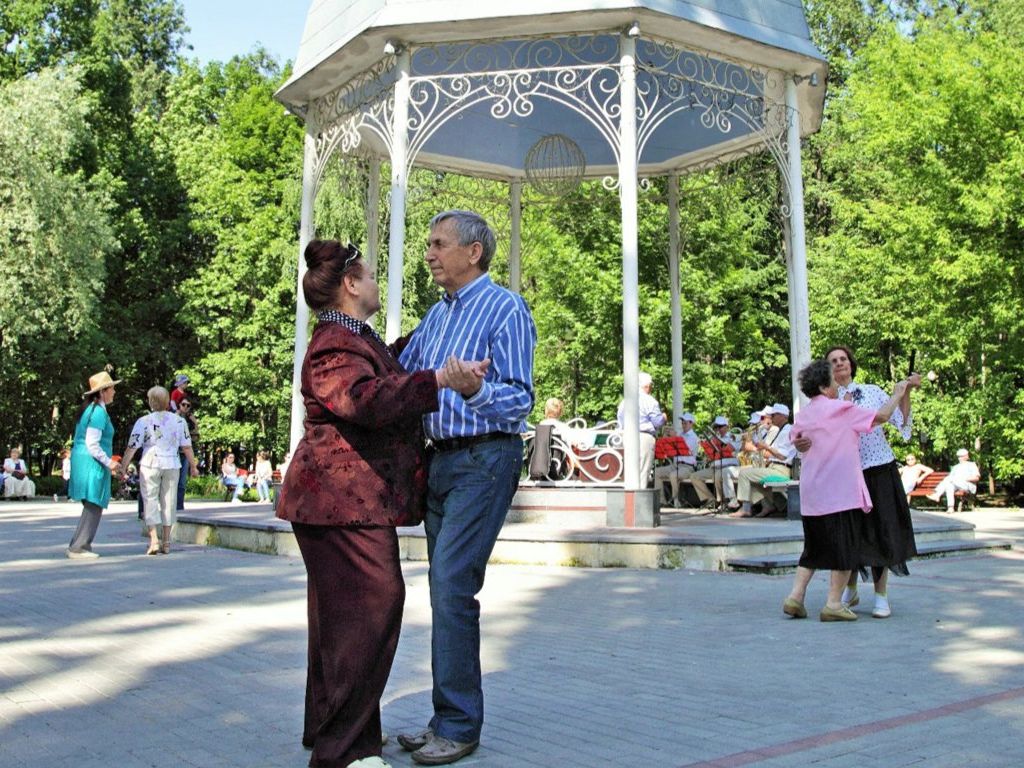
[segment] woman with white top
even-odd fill
[[[90,559],[100,557],[91,548],[104,509],[108,505],[111,494],[111,475],[119,471],[120,463],[112,457],[112,448],[114,428],[106,408],[114,399],[116,386],[121,380],[113,380],[108,372],[103,371],[89,378],[89,391],[85,392],[82,408],[77,419],[71,455],[71,475],[68,493],[70,499],[82,501],[83,509],[79,523],[66,552],[67,557],[73,559]]]
[[[260,502],[270,502],[270,496],[269,487],[273,477],[273,468],[269,458],[269,454],[265,451],[261,451],[257,453],[257,460],[255,464],[254,472],[256,487]]]
[[[27,475],[28,470],[25,461],[20,458],[20,450],[14,447],[10,453],[10,457],[3,460],[3,493],[6,498],[22,498],[27,500],[35,495],[36,490],[34,482]]]
[[[169,410],[170,395],[164,387],[154,386],[146,393],[151,412],[137,420],[130,435],[123,462],[126,466],[138,450],[142,451],[139,467],[144,505],[144,518],[149,530],[150,540],[146,555],[169,554],[171,531],[176,519],[177,484],[180,471],[179,452],[186,457],[192,476],[199,476],[186,422],[181,417]],[[161,534],[158,540],[157,525],[161,525]]]
[[[917,552],[910,512],[895,456],[880,425],[876,425],[871,431],[861,435],[859,443],[861,466],[871,499],[874,513],[861,516],[861,568],[871,567],[876,601],[871,615],[876,618],[887,618],[892,614],[887,594],[888,570],[900,575],[909,575],[906,561],[916,556]],[[857,365],[851,350],[844,346],[834,346],[825,355],[832,368],[834,380],[839,385],[838,397],[851,401],[860,408],[878,411],[890,398],[880,387],[856,382]],[[910,390],[920,385],[920,376],[912,373],[907,380],[907,387],[897,408],[888,419],[905,440],[910,438],[911,424]],[[857,588],[857,571],[853,571],[842,601],[851,607],[860,603]]]

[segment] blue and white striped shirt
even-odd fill
[[[534,404],[532,373],[534,351],[536,344],[536,329],[528,308],[520,296],[493,283],[488,274],[484,274],[451,295],[446,295],[428,311],[398,359],[410,371],[441,368],[452,354],[461,360],[476,361],[489,358],[491,362],[480,390],[467,399],[452,389],[439,389],[439,411],[424,415],[424,431],[433,440],[479,435],[499,431],[516,434],[526,431],[526,419]]]

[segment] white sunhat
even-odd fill
[[[725,416],[721,415],[716,416],[712,423],[713,426],[729,426],[729,420]]]

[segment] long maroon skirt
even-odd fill
[[[307,570],[308,624],[308,661],[303,744],[313,750],[309,765],[342,768],[359,759],[381,754],[380,700],[387,682],[399,640],[405,595],[396,530],[392,527],[346,527],[310,525],[291,523]]]

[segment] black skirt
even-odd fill
[[[804,532],[804,547],[798,564],[806,568],[818,570],[854,570],[860,563],[859,539],[861,510],[854,509],[818,516],[806,516],[801,518]]]
[[[863,474],[873,506],[871,513],[859,513],[861,558],[858,566],[866,580],[866,567],[874,567],[876,580],[882,568],[887,567],[895,574],[903,576],[910,574],[906,562],[917,555],[910,510],[895,461],[889,464],[865,469]]]

